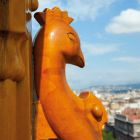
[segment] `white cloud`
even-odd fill
[[[119,57],[112,60],[115,61],[116,61],[128,63],[140,63],[140,57],[135,57],[129,56],[125,56],[123,57]]]
[[[103,12],[106,9],[116,0],[91,0],[93,1],[89,0],[69,0],[68,3],[68,8],[71,14],[75,17],[79,19],[83,20],[88,18],[94,20],[98,14],[99,13]]]
[[[111,6],[116,0],[92,0],[94,1],[88,0],[69,0],[64,2],[64,0],[39,0],[39,7],[37,11],[34,12],[41,11],[42,11],[46,8],[52,8],[56,6],[60,7],[63,11],[64,10],[68,11],[70,16],[77,20],[84,20],[89,19],[94,20],[98,14],[102,12]],[[35,36],[35,34],[38,30],[40,27],[36,21],[37,20],[33,19],[33,25],[32,23],[33,32],[33,36]]]
[[[112,33],[116,34],[127,33],[131,33],[140,32],[140,10],[131,9],[127,9],[127,10],[121,12],[120,15],[113,18],[110,24],[106,27],[106,31]]]
[[[102,55],[114,52],[119,51],[119,47],[117,47],[121,44],[109,44],[97,43],[93,44],[95,43],[91,44],[93,43],[87,43],[83,42],[82,45],[83,50],[87,51],[89,54],[96,55]]]
[[[140,4],[140,0],[137,0],[139,4]]]
[[[62,1],[58,0],[39,0],[39,7],[38,11],[42,10],[42,11],[46,8],[51,8],[55,6],[63,7],[62,6]]]
[[[111,4],[112,4],[117,0],[91,0],[93,1],[89,0],[69,0],[64,3],[64,1],[62,0],[39,0],[40,6],[39,10],[42,9],[46,8],[47,7],[51,8],[55,6],[57,6],[61,7],[61,8],[69,11],[70,15],[79,20],[83,20],[88,19],[94,20],[98,14],[102,12],[111,6]]]

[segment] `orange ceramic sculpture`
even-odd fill
[[[89,92],[85,92],[81,93],[80,97],[76,96],[71,89],[68,84],[66,80],[65,71],[66,64],[73,64],[80,67],[84,67],[84,58],[80,46],[80,41],[78,36],[74,29],[69,25],[73,19],[68,16],[67,12],[61,10],[56,7],[52,9],[46,9],[42,12],[35,13],[35,17],[42,27],[39,32],[36,38],[34,46],[35,72],[35,79],[36,89],[39,100],[37,105],[36,128],[36,140],[47,140],[51,139],[70,140],[102,140],[102,128],[107,121],[107,115],[105,110],[100,100],[96,98],[93,94]]]

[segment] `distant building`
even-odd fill
[[[115,134],[117,138],[117,140],[140,140],[140,109],[129,108],[125,109],[122,113],[123,114],[117,114],[115,118]]]
[[[113,116],[109,116],[108,120],[109,118],[109,120],[105,127],[105,130],[109,132],[113,132],[111,133],[115,136],[114,122],[114,117]]]
[[[120,107],[119,103],[112,102],[111,104],[110,102],[110,106],[111,110],[119,110],[120,108]]]

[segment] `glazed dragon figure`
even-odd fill
[[[79,97],[75,95],[69,86],[66,80],[65,70],[66,64],[72,64],[80,67],[84,67],[84,57],[81,50],[80,45],[80,40],[77,33],[75,31],[69,24],[74,20],[69,17],[67,11],[62,11],[56,7],[52,9],[46,9],[42,12],[35,13],[35,17],[42,27],[38,33],[34,45],[35,74],[35,81],[36,89],[39,101],[37,105],[36,128],[36,140],[47,140],[51,139],[70,140],[102,140],[102,128],[107,121],[107,115],[105,110],[100,100],[96,98],[93,94],[89,92],[85,92],[81,93]]]

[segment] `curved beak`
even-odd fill
[[[85,62],[83,54],[81,50],[80,50],[78,54],[78,56],[77,54],[74,58],[73,64],[82,68],[85,66]]]

